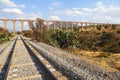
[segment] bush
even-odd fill
[[[119,45],[115,44],[110,45],[112,46],[107,47],[104,51],[116,53],[119,53],[120,52],[120,48]]]
[[[4,34],[0,34],[0,43],[4,42],[5,41],[9,41],[10,40],[9,35],[8,33],[2,33]]]
[[[118,29],[117,34],[120,34],[120,30],[119,31]]]
[[[95,32],[85,31],[83,32],[76,33],[78,37],[79,42],[81,45],[81,47],[80,48],[84,50],[89,50],[96,51],[97,49],[95,45],[97,41],[97,36],[93,36],[97,34]]]
[[[23,33],[23,35],[27,37],[31,37],[30,32],[29,30],[24,30]]]
[[[0,28],[0,43],[2,43],[6,41],[9,41],[10,39],[11,36],[12,38],[12,33],[8,33],[10,32],[7,30],[2,29],[4,28]]]
[[[97,42],[97,46],[103,47],[115,41],[116,37],[113,33],[103,33],[100,39],[100,42],[98,44]]]
[[[118,42],[119,48],[120,46],[120,42]]]
[[[109,28],[108,27],[108,25],[104,26],[105,29]]]
[[[102,33],[106,33],[104,30]]]
[[[73,32],[66,30],[56,30],[56,32],[55,33],[51,35],[51,39],[55,42],[56,45],[56,41],[58,43],[61,48],[68,48],[69,46],[76,47],[80,47],[80,45],[78,41],[77,42],[77,37],[76,36]],[[53,43],[52,45],[54,45]]]
[[[116,29],[116,25],[112,25],[112,29]]]
[[[99,25],[98,24],[96,28],[99,30],[101,30],[101,26]]]
[[[51,36],[54,32],[54,30],[51,30],[43,32],[38,32],[38,39],[36,39],[42,42],[48,43],[49,45],[49,40],[51,42],[50,38]],[[54,40],[51,41],[54,42]]]
[[[60,47],[57,41],[57,39],[56,41],[53,37],[52,40],[50,37],[48,40],[48,44],[55,47]]]
[[[89,50],[89,46],[91,45],[89,36],[87,34],[83,36],[82,34],[80,38],[79,36],[79,41],[81,45],[81,49],[88,50]]]
[[[114,33],[103,33],[102,37],[100,38],[103,39],[107,40],[110,39],[115,38],[115,37]]]

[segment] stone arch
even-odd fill
[[[82,29],[81,26],[82,26],[80,22],[78,22],[78,29],[81,30]]]
[[[52,30],[53,30],[53,22],[51,21],[49,21],[49,29]]]
[[[17,33],[18,31],[21,32],[22,32],[22,25],[21,21],[17,20],[15,24]]]
[[[13,32],[13,22],[11,20],[7,20],[6,26],[9,31],[12,32]]]
[[[68,25],[68,29],[71,29],[71,22],[68,22],[67,25]]]
[[[29,30],[30,29],[29,26],[29,22],[25,20],[24,23],[23,32],[25,30]]]
[[[86,30],[86,23],[83,22],[82,25],[82,27],[83,25],[82,30]]]
[[[36,23],[37,22],[33,21],[33,26],[36,27]]]

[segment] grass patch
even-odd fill
[[[107,58],[112,55],[111,54],[111,53],[104,52],[100,52],[98,56],[98,57],[102,57]]]

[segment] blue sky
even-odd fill
[[[39,17],[40,18],[46,19],[59,20],[77,21],[84,22],[97,22],[114,23],[120,23],[120,0],[0,0],[0,18],[24,19],[35,19]]]

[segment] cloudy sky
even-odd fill
[[[35,19],[39,17],[40,18],[46,19],[59,20],[77,21],[86,22],[97,22],[114,23],[120,23],[120,0],[0,0],[0,18],[20,19]]]

